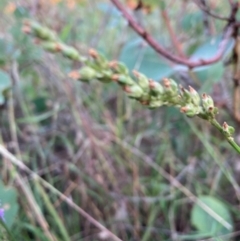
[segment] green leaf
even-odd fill
[[[4,99],[4,95],[7,89],[9,89],[11,85],[11,81],[9,75],[6,73],[0,70],[0,105],[4,103],[5,97]]]
[[[213,87],[213,84],[221,80],[224,73],[224,65],[222,60],[214,64],[201,67],[193,68],[193,72],[202,85],[201,87],[201,91],[206,92],[204,91],[211,92],[211,88]],[[219,48],[219,43],[221,42],[221,38],[219,36],[215,36],[215,37],[209,39],[203,44],[198,47],[194,52],[191,57],[191,60],[202,59],[208,59],[213,57],[216,55]],[[226,50],[223,58],[228,54],[230,53],[233,47],[233,42],[231,39],[228,43],[227,48]]]
[[[165,77],[169,77],[176,71],[162,58],[150,47],[145,44],[140,38],[133,40],[128,42],[123,48],[120,57],[120,61],[122,61],[128,68],[131,72],[134,68],[135,69],[144,74],[148,77],[155,80],[159,80]]]
[[[201,92],[211,92],[212,90],[213,85],[221,80],[224,73],[224,66],[222,62],[217,63],[203,68],[197,68],[193,71],[197,78],[201,83]]]
[[[181,22],[182,29],[185,31],[190,31],[195,32],[197,33],[197,29],[199,31],[198,33],[202,33],[201,32],[203,26],[202,22],[202,14],[199,10],[198,12],[186,14],[183,18]]]
[[[5,210],[4,215],[5,220],[4,220],[7,227],[10,228],[12,225],[16,216],[18,211],[17,194],[16,190],[13,188],[8,187],[4,186],[2,182],[0,180],[0,198],[1,208],[3,208]]]
[[[221,41],[221,37],[220,36],[216,36],[209,39],[203,44],[198,47],[194,52],[191,57],[191,60],[199,59],[203,58],[202,59],[210,58],[216,55],[217,52],[219,48],[219,45]],[[234,42],[233,40],[229,40],[226,50],[225,55],[229,53],[232,49],[233,48]]]
[[[0,240],[3,241],[13,241],[15,240],[12,236],[10,231],[7,227],[5,223],[1,220],[0,221]]]
[[[220,223],[200,207],[196,204],[195,204],[191,212],[191,221],[192,225],[196,227],[201,234],[208,233],[211,235],[210,236],[214,237],[222,235],[226,235],[232,232],[232,230],[229,230]],[[226,205],[216,198],[211,196],[200,196],[199,199],[203,202],[210,208],[227,222],[233,226],[233,222],[229,211]]]
[[[164,1],[162,0],[143,0],[142,2],[147,5],[151,7],[152,8],[160,6],[162,9],[165,9],[166,5]]]
[[[29,10],[28,12],[27,8],[25,8],[21,6],[19,8],[18,6],[14,12],[14,14],[17,19],[24,18],[28,18],[29,16]]]
[[[10,57],[13,53],[14,51],[14,47],[11,41],[5,39],[1,39],[0,37],[0,65],[4,66],[8,61]]]

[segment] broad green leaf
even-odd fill
[[[165,3],[163,0],[143,0],[143,3],[151,7],[151,8],[158,7],[160,6],[163,10],[164,9],[166,4]]]
[[[223,62],[222,60],[218,62],[211,65],[204,66],[202,67],[198,67],[193,69],[193,72],[197,79],[201,81],[201,91],[204,91],[211,92],[211,88],[213,87],[213,84],[221,80],[224,73],[224,67]],[[194,52],[191,57],[192,60],[201,59],[208,59],[216,55],[219,48],[219,44],[222,38],[218,37],[213,37],[197,48]],[[224,58],[227,54],[229,54],[233,47],[233,42],[234,41],[230,40],[227,46],[227,47]]]
[[[3,241],[14,241],[14,240],[9,229],[7,227],[5,223],[1,220],[0,221],[0,240]]]
[[[0,198],[1,208],[3,208],[5,210],[4,215],[5,223],[8,228],[10,228],[12,225],[16,216],[18,211],[17,194],[17,193],[14,188],[12,188],[4,186],[2,182],[0,180]]]
[[[224,73],[224,66],[222,62],[220,62],[215,64],[207,66],[206,68],[197,68],[193,71],[197,78],[197,79],[201,81],[201,92],[211,92],[212,90],[213,85],[221,80]]]
[[[10,78],[8,74],[0,70],[0,104],[3,104],[4,102],[4,94],[6,90],[10,88],[11,84],[11,82]]]
[[[28,18],[29,16],[29,11],[27,10],[28,9],[21,6],[19,6],[19,8],[18,6],[14,12],[14,14],[17,19],[24,18]]]
[[[216,36],[209,39],[203,44],[198,47],[194,52],[191,57],[192,60],[199,59],[205,59],[210,58],[216,55],[217,52],[219,48],[219,45],[221,41],[221,37],[217,36]],[[234,42],[233,40],[229,40],[228,45],[227,43],[227,48],[225,52],[225,56],[227,54],[232,50]]]
[[[120,23],[125,22],[126,25],[127,23],[127,21],[123,18],[121,18],[121,12],[115,7],[111,4],[107,3],[98,3],[98,9],[105,14],[109,15],[110,17],[107,23],[106,22],[106,27],[112,29],[119,27]]]
[[[0,38],[0,67],[1,65],[3,66],[8,62],[10,58],[14,51],[14,47],[12,42],[8,40]]]
[[[202,15],[202,14],[199,10],[198,12],[186,14],[183,18],[181,22],[182,29],[185,31],[191,31],[196,32],[197,30],[201,33],[200,29],[201,30],[203,26]]]
[[[196,204],[195,204],[191,212],[191,221],[192,225],[196,227],[200,233],[208,233],[213,237],[219,236],[222,235],[226,235],[232,232],[232,230],[229,230],[220,223],[200,207]],[[210,208],[227,222],[231,225],[233,226],[233,222],[229,211],[226,205],[216,198],[211,196],[200,196],[199,199],[203,202]]]
[[[165,77],[168,77],[172,75],[175,71],[169,64],[150,47],[145,44],[141,39],[134,39],[136,40],[129,41],[123,48],[120,57],[120,61],[121,61],[127,66],[130,71],[134,69],[135,69],[144,74],[148,77],[153,79],[155,80],[159,80]]]

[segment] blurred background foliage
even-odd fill
[[[226,121],[236,127],[236,140],[239,141],[239,123],[232,118],[231,112],[232,70],[231,65],[226,65],[233,47],[233,41],[229,41],[227,50],[223,59],[215,64],[190,70],[184,66],[172,63],[160,56],[130,29],[118,10],[108,0],[15,0],[0,0],[0,27],[0,141],[32,170],[71,199],[93,217],[123,240],[142,240],[239,240],[240,217],[239,204],[240,199],[239,176],[240,169],[239,158],[220,134],[200,119],[186,119],[179,111],[172,108],[162,108],[151,111],[130,100],[113,84],[105,85],[95,82],[88,84],[75,82],[67,77],[68,71],[82,66],[77,62],[73,63],[56,55],[46,53],[21,31],[23,18],[33,18],[57,32],[61,40],[75,47],[85,56],[89,48],[95,48],[110,60],[117,59],[125,63],[130,70],[135,69],[158,81],[165,77],[171,77],[184,86],[191,85],[199,91],[211,94],[220,110],[219,118],[220,122]],[[53,240],[64,241],[111,240],[70,207],[36,182],[28,175],[10,164],[7,159],[0,157],[0,196],[1,206],[5,209],[6,225],[15,240]],[[166,23],[170,23],[180,44],[180,48],[192,59],[213,57],[216,52],[225,22],[208,17],[193,1],[182,0],[178,1],[143,1],[141,8],[136,9],[138,4],[137,0],[125,0],[124,4],[139,22],[163,45],[170,51],[175,51]],[[164,170],[178,181],[232,226],[229,230],[194,203],[189,195],[184,195],[181,188],[175,188],[158,170]],[[230,11],[228,1],[211,0],[206,1],[213,11],[227,17]],[[38,221],[41,214],[46,225],[46,230],[39,226]],[[147,163],[150,158],[159,168],[154,168]],[[47,230],[51,233],[50,239]]]

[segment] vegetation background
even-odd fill
[[[206,122],[197,118],[187,118],[176,109],[167,107],[150,110],[129,99],[115,84],[104,84],[94,81],[87,84],[74,81],[67,77],[70,71],[81,67],[80,63],[67,60],[60,56],[47,53],[34,43],[34,40],[22,32],[22,23],[25,18],[31,18],[56,31],[61,40],[78,49],[83,55],[87,55],[89,48],[95,48],[110,60],[117,59],[125,63],[129,70],[135,69],[158,81],[165,77],[171,77],[186,88],[189,84],[201,93],[206,92],[212,95],[220,111],[218,118],[220,122],[226,121],[236,128],[235,141],[240,142],[239,121],[233,110],[233,69],[231,63],[231,58],[236,41],[230,38],[223,58],[215,64],[190,69],[185,66],[167,60],[157,53],[135,33],[111,2],[106,0],[18,0],[14,1],[0,0],[0,19],[0,142],[19,160],[31,170],[31,174],[13,163],[5,154],[0,157],[0,196],[1,206],[5,211],[5,225],[1,225],[2,240],[80,241],[115,240],[109,230],[123,241],[194,240],[240,240],[240,213],[239,209],[240,193],[239,180],[240,168],[239,155],[235,153],[221,135]],[[219,15],[229,17],[231,10],[231,1],[210,0],[206,1],[166,1],[143,1],[143,5],[139,6],[136,0],[121,1],[128,10],[169,52],[190,56],[190,59],[206,59],[216,54],[226,22],[212,17],[199,7],[204,2],[209,9]],[[52,188],[46,188],[33,174],[34,172],[62,193],[62,197]],[[215,219],[211,211],[223,218],[224,222]],[[198,203],[203,203],[210,209],[205,209]],[[82,215],[84,210],[88,215]]]

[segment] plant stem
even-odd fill
[[[240,154],[240,146],[235,142],[233,137],[230,136],[224,132],[222,126],[218,123],[216,119],[213,119],[208,121],[221,132],[226,138],[229,143],[236,151],[237,152]]]

